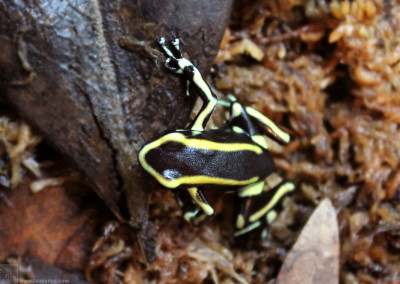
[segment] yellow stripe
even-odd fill
[[[174,132],[166,135],[162,137],[157,140],[146,145],[142,150],[147,152],[157,147],[160,147],[162,144],[170,142],[177,142],[182,144],[188,147],[205,150],[216,151],[230,152],[239,151],[251,151],[257,154],[262,154],[263,152],[262,148],[256,145],[245,143],[230,143],[214,142],[203,139],[187,138],[182,134]]]
[[[206,97],[206,101],[203,103],[207,104],[206,107],[200,114],[196,119],[196,120],[191,128],[191,129],[196,130],[202,130],[204,129],[203,124],[204,121],[209,114],[211,114],[215,107],[217,103],[217,99],[213,96],[210,89],[207,84],[202,77],[199,71],[193,65],[194,69],[193,83],[195,83],[200,89],[204,94]]]
[[[250,217],[248,221],[253,222],[259,219],[263,216],[276,205],[278,201],[282,198],[282,196],[291,191],[294,189],[294,184],[287,182],[281,186],[271,200],[263,208],[252,215]]]
[[[261,182],[254,183],[240,189],[239,192],[239,197],[246,197],[258,195],[263,192],[264,185],[264,181],[259,181]]]
[[[254,177],[250,179],[246,180],[240,180],[226,179],[217,177],[213,177],[201,175],[195,176],[187,176],[171,180],[165,178],[159,173],[152,169],[150,172],[158,181],[160,183],[166,187],[171,188],[175,188],[183,184],[207,184],[230,185],[245,185],[253,183],[258,181],[258,177]]]
[[[245,107],[248,114],[257,119],[268,127],[273,132],[283,141],[287,144],[290,140],[290,138],[289,134],[280,129],[274,122],[264,115],[258,111],[253,108],[249,107]]]

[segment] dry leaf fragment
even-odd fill
[[[338,227],[335,210],[329,199],[324,199],[311,216],[301,233],[297,241],[292,249],[286,257],[277,279],[277,283],[299,283],[303,284],[308,283],[339,283],[339,240]]]
[[[230,49],[230,52],[232,56],[239,54],[246,54],[258,61],[262,60],[264,56],[264,52],[252,41],[249,39],[245,38],[240,41],[233,44],[232,45]]]

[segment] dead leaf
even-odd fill
[[[7,196],[8,203],[0,203],[0,264],[10,256],[17,256],[23,259],[27,257],[35,257],[51,266],[61,267],[68,270],[84,271],[93,244],[101,232],[101,227],[106,220],[110,220],[114,217],[104,204],[89,187],[75,183],[67,183],[63,186],[47,188],[38,193],[32,193],[30,189],[31,178],[26,175],[21,184],[14,189],[1,189]]]
[[[286,257],[277,279],[277,283],[305,284],[312,283],[318,284],[322,283],[327,284],[332,284],[339,283],[339,238],[338,227],[335,209],[329,199],[324,199],[319,205],[311,216],[301,233],[298,239],[293,247]]]

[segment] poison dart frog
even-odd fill
[[[187,81],[186,93],[190,96],[190,90],[195,91],[202,99],[203,105],[194,120],[184,129],[171,132],[147,144],[140,150],[138,158],[141,166],[157,180],[161,185],[174,190],[176,198],[183,211],[183,217],[196,226],[215,213],[214,209],[207,201],[202,191],[203,186],[214,185],[236,191],[241,203],[236,221],[236,229],[235,236],[244,234],[266,223],[271,223],[288,200],[288,196],[294,189],[294,185],[289,182],[282,182],[264,192],[265,179],[276,169],[268,149],[268,145],[264,135],[268,135],[279,143],[288,143],[290,139],[289,134],[280,129],[275,123],[254,108],[240,104],[233,95],[228,95],[229,101],[218,100],[196,67],[182,55],[179,39],[174,39],[171,43],[171,49],[167,46],[164,37],[157,40],[167,56],[165,67],[169,70],[184,77]],[[230,118],[224,127],[206,130],[206,125],[217,103],[230,109]]]

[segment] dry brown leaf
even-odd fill
[[[31,192],[30,187],[32,180],[27,174],[17,188],[6,190],[7,203],[0,203],[0,259],[2,263],[11,256],[17,256],[23,259],[31,257],[35,257],[51,266],[72,270],[83,271],[86,264],[90,250],[104,221],[111,218],[111,213],[106,210],[105,206],[89,187],[75,183],[70,183],[62,186],[52,187],[35,194]]]
[[[284,262],[277,279],[277,283],[299,283],[303,284],[308,283],[339,283],[339,240],[338,227],[335,210],[329,199],[324,199],[311,216],[291,251],[288,254]]]

